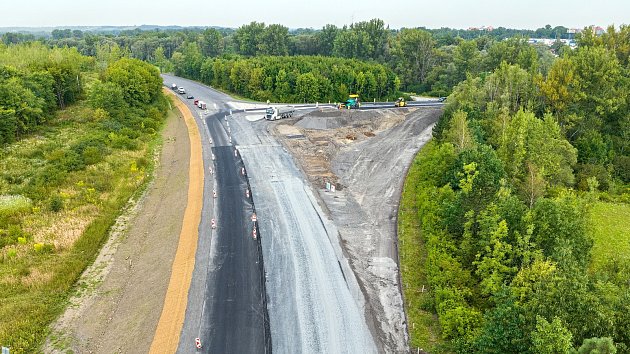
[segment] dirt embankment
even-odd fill
[[[441,114],[441,108],[406,108],[393,110],[349,111],[316,111],[299,118],[279,122],[275,129],[275,133],[294,156],[314,186],[319,189],[319,196],[338,228],[342,246],[358,279],[366,299],[366,319],[381,352],[398,353],[408,351],[406,324],[399,285],[396,222],[397,211],[402,185],[406,171],[416,153],[431,138],[431,128]],[[331,182],[337,187],[335,192],[325,191],[326,182]]]
[[[109,238],[93,265],[84,272],[77,286],[77,293],[72,299],[69,307],[53,326],[52,331],[44,351],[55,353],[65,352],[86,353],[146,353],[151,345],[163,305],[179,238],[188,197],[188,179],[190,147],[187,126],[177,110],[169,115],[162,132],[163,147],[157,161],[153,180],[139,200],[130,202],[128,209],[117,221]]]

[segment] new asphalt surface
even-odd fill
[[[199,229],[199,241],[194,272],[189,294],[185,320],[177,353],[271,353],[271,339],[266,304],[266,297],[260,238],[254,239],[252,233],[254,225],[251,219],[253,208],[252,199],[246,197],[246,191],[249,187],[246,176],[242,174],[243,164],[239,153],[235,155],[229,127],[225,117],[230,112],[226,102],[231,98],[209,88],[180,78],[164,75],[165,84],[170,87],[171,82],[186,87],[187,93],[207,102],[208,110],[200,110],[181,94],[180,97],[189,107],[195,116],[201,131],[204,159],[206,167],[202,219]],[[201,348],[196,347],[197,338],[201,344]],[[214,219],[216,228],[211,227]]]

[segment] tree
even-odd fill
[[[583,267],[587,265],[590,258],[590,252],[593,242],[587,231],[586,224],[587,217],[585,206],[582,201],[573,195],[568,194],[555,199],[542,198],[537,201],[533,210],[534,231],[533,236],[535,242],[545,254],[557,262],[561,267],[576,265]]]
[[[161,72],[169,72],[173,70],[173,66],[171,62],[166,58],[164,53],[164,49],[161,45],[153,52],[154,63],[157,65]]]
[[[528,352],[530,345],[529,339],[526,334],[528,329],[527,316],[524,310],[513,297],[503,291],[497,297],[497,306],[487,311],[484,315],[484,323],[480,334],[477,336],[475,346],[478,352],[483,353],[494,353],[498,354],[509,353],[519,354]]]
[[[260,41],[257,45],[257,54],[282,56],[283,55],[288,55],[288,28],[278,24],[272,24],[265,28],[260,37]]]
[[[265,24],[254,21],[247,25],[243,25],[237,29],[233,37],[236,47],[237,53],[247,56],[255,56],[258,52],[259,48],[265,29]]]
[[[333,52],[333,48],[335,40],[339,32],[339,28],[331,24],[327,24],[315,35],[318,47],[317,54],[325,56],[332,56]]]
[[[578,350],[578,354],[615,354],[617,351],[611,338],[604,337],[606,338],[595,338],[585,339],[583,343]]]
[[[161,94],[162,79],[158,71],[154,66],[136,59],[131,59],[123,58],[108,67],[105,73],[105,81],[113,83],[122,89],[124,100],[131,106],[139,106],[151,103]]]
[[[210,28],[203,31],[200,37],[200,46],[203,56],[208,57],[215,57],[220,55],[223,51],[223,37],[219,31],[213,28]]]
[[[296,92],[298,100],[302,102],[314,102],[318,100],[318,95],[319,91],[317,79],[313,74],[309,72],[310,73],[301,74],[297,77],[296,86]]]
[[[127,106],[128,107],[127,103],[124,98],[123,89],[118,85],[112,82],[100,83],[102,82],[97,82],[92,87],[89,94],[89,101],[92,107],[96,109],[104,109],[113,119],[122,119]]]
[[[479,285],[482,295],[493,295],[499,292],[502,288],[506,281],[512,277],[516,269],[510,266],[512,262],[512,246],[506,240],[508,233],[508,228],[505,220],[501,220],[496,227],[487,225],[485,230],[480,230],[482,247],[480,253],[477,253],[477,260],[472,263],[476,268],[476,274],[481,281]]]
[[[544,317],[536,316],[536,329],[531,333],[531,337],[533,346],[533,352],[541,354],[553,354],[570,353],[572,348],[572,334],[562,323],[559,318],[555,317],[550,324]]]
[[[409,88],[414,87],[425,83],[428,74],[435,62],[435,42],[432,36],[429,32],[418,29],[402,29],[394,39],[392,53],[396,61],[396,71],[401,75],[403,87]]]
[[[457,148],[458,152],[472,148],[475,146],[475,142],[470,131],[467,119],[467,113],[463,111],[459,110],[453,114],[453,118],[451,120],[449,129],[445,132],[446,136],[446,141],[450,142]]]

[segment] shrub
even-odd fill
[[[63,200],[61,196],[57,194],[55,194],[50,198],[49,202],[49,206],[50,210],[54,212],[58,212],[62,210],[64,205]]]

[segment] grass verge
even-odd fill
[[[591,223],[594,240],[592,252],[592,267],[597,268],[603,266],[610,260],[630,260],[630,204],[603,202],[597,202],[593,207],[591,217]]]
[[[437,315],[431,310],[432,296],[428,288],[425,270],[425,265],[427,254],[422,241],[418,212],[417,195],[417,186],[418,176],[421,167],[416,158],[409,169],[404,185],[400,203],[398,219],[398,232],[401,275],[407,321],[410,338],[410,346],[413,352],[419,348],[424,351],[433,352],[442,343]]]
[[[0,248],[0,345],[10,347],[12,353],[28,353],[37,352],[50,332],[49,326],[66,307],[75,283],[87,266],[92,263],[109,234],[109,230],[123,210],[129,199],[142,192],[150,179],[154,166],[153,154],[160,147],[161,134],[139,136],[133,149],[109,148],[110,152],[98,162],[85,168],[69,171],[58,180],[57,193],[63,207],[59,210],[51,210],[48,200],[34,198],[31,210],[14,215],[7,222],[21,226],[23,241]],[[46,129],[44,134],[26,139],[12,146],[0,158],[3,173],[0,194],[28,192],[29,176],[41,175],[46,169],[52,156],[92,134],[96,125],[80,118],[93,114],[90,108],[82,103],[58,113],[58,123]],[[52,146],[51,152],[41,151],[40,147]]]

